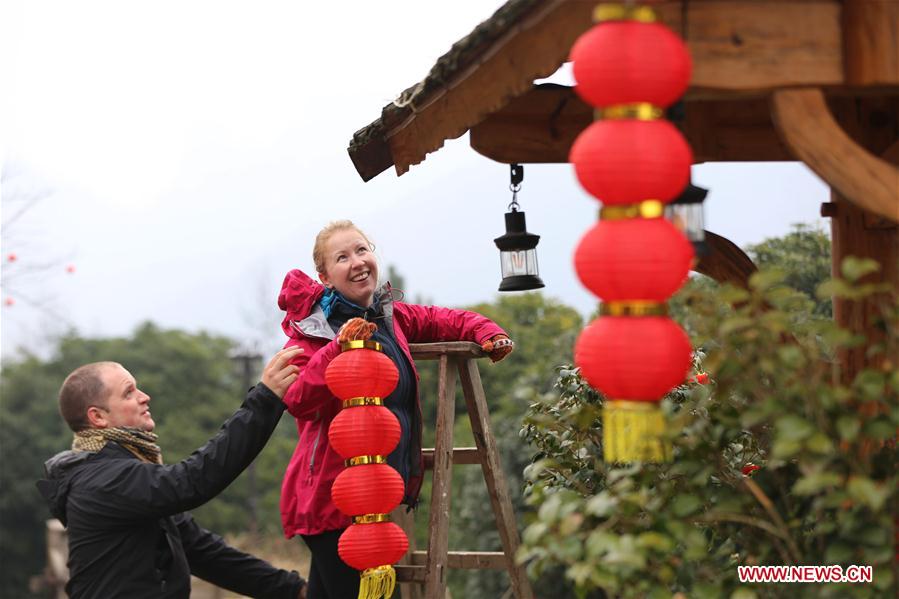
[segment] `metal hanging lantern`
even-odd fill
[[[709,190],[693,185],[691,181],[681,195],[665,206],[665,217],[682,231],[691,242],[697,255],[705,255],[708,250],[705,240],[704,229],[704,212],[703,203]]]
[[[516,164],[510,165],[512,200],[505,215],[506,233],[493,240],[500,251],[502,279],[498,289],[500,292],[529,290],[541,288],[545,286],[539,276],[536,249],[540,236],[527,232],[524,212],[519,210],[517,199],[517,193],[520,189],[523,178],[523,166]]]

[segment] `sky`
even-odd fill
[[[331,220],[351,218],[374,240],[384,273],[390,263],[406,278],[406,296],[457,307],[497,298],[499,256],[492,240],[504,232],[503,214],[510,200],[508,167],[474,153],[463,135],[399,178],[392,169],[363,184],[345,151],[352,134],[378,117],[383,106],[425,76],[438,57],[503,3],[495,0],[456,0],[448,11],[445,4],[407,0],[387,2],[121,2],[7,1],[0,10],[0,133],[3,289],[0,310],[1,357],[14,360],[23,350],[47,356],[54,337],[73,328],[85,336],[124,336],[149,319],[162,326],[226,334],[241,342],[269,347],[281,340],[276,298],[285,272],[294,267],[312,273],[311,247],[316,233]],[[693,181],[711,190],[706,201],[706,227],[743,247],[788,232],[794,222],[828,226],[817,213],[829,194],[827,186],[799,163],[714,163],[693,166]],[[542,236],[537,249],[545,293],[589,315],[597,300],[579,284],[571,263],[575,246],[596,216],[597,203],[577,185],[570,165],[527,165],[519,199],[530,231]],[[552,80],[570,83],[570,72],[564,69]]]

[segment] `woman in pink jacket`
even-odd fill
[[[298,270],[288,272],[278,299],[279,307],[287,313],[281,325],[289,340],[285,346],[301,346],[305,351],[294,361],[300,368],[299,377],[283,397],[288,410],[297,420],[299,440],[283,481],[280,507],[285,537],[301,534],[312,553],[308,587],[308,598],[346,599],[358,596],[359,574],[341,561],[337,553],[337,540],[351,520],[338,511],[330,498],[332,483],[344,467],[342,458],[328,446],[328,426],[341,408],[341,402],[330,393],[324,379],[325,368],[340,351],[338,337],[346,322],[360,318],[377,324],[373,337],[399,370],[399,383],[384,402],[400,422],[402,433],[398,446],[388,457],[388,463],[400,473],[406,484],[404,504],[415,506],[424,474],[421,447],[422,426],[417,374],[408,343],[466,340],[481,344],[495,363],[512,351],[513,344],[501,328],[487,318],[473,312],[401,303],[393,298],[389,284],[378,287],[378,264],[367,236],[349,221],[336,221],[320,231],[312,253],[320,284]]]

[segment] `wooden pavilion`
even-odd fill
[[[686,40],[694,65],[690,87],[677,111],[668,112],[692,146],[696,161],[802,161],[832,188],[832,201],[821,206],[821,215],[831,217],[834,273],[846,255],[874,258],[883,268],[870,279],[887,282],[899,291],[899,43],[899,0],[650,0],[662,21]],[[450,140],[469,132],[473,150],[502,163],[566,163],[571,142],[592,120],[594,111],[567,86],[533,84],[555,72],[565,61],[576,38],[591,27],[595,0],[510,0],[437,61],[425,79],[403,91],[395,101],[384,107],[380,118],[356,132],[347,150],[361,177],[367,181],[393,165],[400,176]],[[713,233],[708,238],[711,251],[695,269],[715,279],[744,285],[756,267],[738,247]],[[864,302],[835,301],[836,321],[854,330],[870,332],[871,307]],[[864,363],[863,348],[847,358],[852,372]]]
[[[692,82],[680,105],[668,114],[691,144],[696,161],[802,161],[832,188],[832,200],[821,207],[821,215],[831,218],[834,275],[845,256],[874,258],[882,268],[866,280],[888,283],[899,292],[899,0],[650,0],[662,22],[684,38],[693,58]],[[469,132],[472,149],[501,163],[565,163],[574,138],[593,121],[593,110],[568,87],[533,83],[554,73],[566,60],[574,41],[593,25],[592,12],[598,0],[510,0],[437,61],[426,78],[402,92],[396,100],[383,108],[380,118],[356,132],[347,150],[358,172],[366,182],[393,165],[399,176],[450,140]],[[745,285],[756,266],[734,243],[709,233],[710,252],[695,268],[719,281]],[[834,301],[834,316],[843,327],[877,337],[869,301]],[[866,365],[865,347],[841,355],[848,379]],[[753,210],[751,204],[732,209]]]

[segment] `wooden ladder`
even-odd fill
[[[520,543],[511,501],[491,428],[487,403],[476,360],[486,355],[477,344],[468,342],[409,344],[414,360],[438,360],[438,387],[435,449],[423,449],[425,467],[433,470],[429,520],[429,537],[427,551],[415,551],[413,511],[407,513],[404,506],[394,511],[394,520],[407,531],[410,541],[410,550],[397,567],[397,578],[401,585],[402,599],[421,599],[440,599],[445,599],[448,568],[477,569],[507,569],[511,580],[511,590],[517,599],[533,599],[533,594],[523,566],[515,564],[515,555]],[[503,550],[498,552],[448,551],[448,540],[452,471],[453,464],[480,464],[487,487]],[[476,446],[472,448],[454,448],[453,441],[455,390],[456,379],[455,370],[459,375]]]

